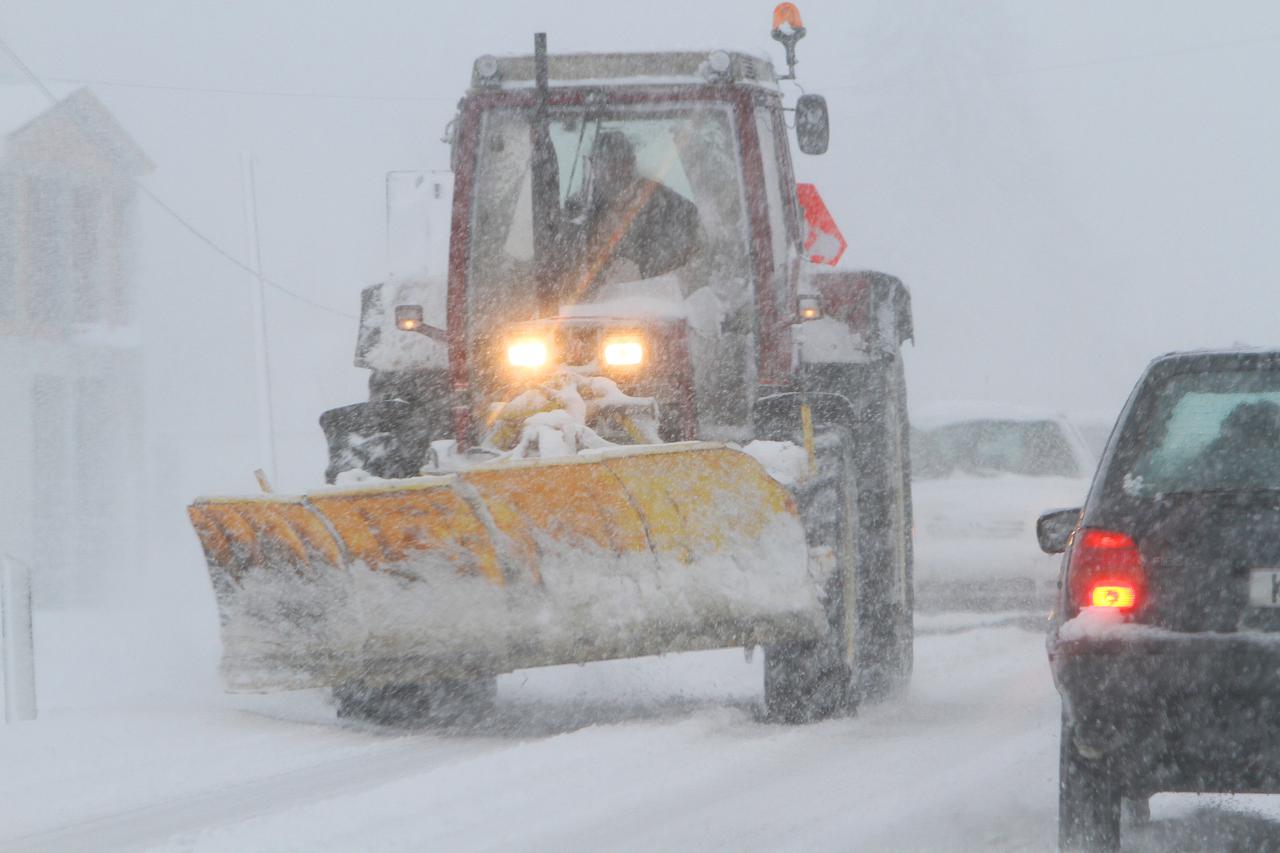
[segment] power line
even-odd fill
[[[136,189],[148,198],[182,227],[213,251],[238,268],[261,280],[264,284],[292,298],[319,310],[352,320],[359,319],[354,315],[319,302],[261,274],[199,230],[196,226],[135,177],[131,179]],[[56,106],[60,101],[47,86],[22,60],[4,39],[0,37],[0,48],[9,56],[31,84],[45,95],[51,104]]]
[[[54,104],[58,103],[58,99],[21,59],[18,54],[0,37],[0,49],[4,50],[28,80]]]
[[[359,319],[354,315],[321,303],[263,275],[203,234],[190,222],[148,188],[135,180],[135,186],[180,225],[208,247],[238,268],[261,280],[266,285],[296,300],[322,311],[353,320]]]
[[[322,99],[356,101],[393,102],[452,102],[456,97],[437,95],[385,95],[312,91],[265,90],[188,86],[130,81],[92,80],[79,78],[50,76],[45,78],[49,81],[74,85],[86,85],[160,91],[224,95],[306,99]]]

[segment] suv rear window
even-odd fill
[[[1280,370],[1219,370],[1210,372],[1177,374],[1155,387],[1147,405],[1136,411],[1137,421],[1126,426],[1124,442],[1134,449],[1127,457],[1135,461],[1124,474],[1123,487],[1127,493],[1140,496],[1170,492],[1280,489]]]

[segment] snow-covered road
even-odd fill
[[[393,731],[338,724],[323,697],[315,693],[93,710],[71,707],[49,711],[38,722],[0,728],[0,850],[398,850],[613,849],[636,850],[1043,850],[1055,841],[1058,706],[1034,619],[934,614],[920,617],[915,678],[909,694],[846,719],[795,729],[759,722],[760,662],[731,651],[523,672],[502,679],[499,716],[481,728],[447,734]],[[1279,809],[1266,798],[1156,798],[1153,825],[1125,836],[1131,849],[1263,849],[1280,846]]]

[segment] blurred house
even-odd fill
[[[153,171],[153,165],[131,137],[89,89],[79,89],[52,106],[30,87],[0,85],[0,394],[0,551],[25,561],[34,569],[37,601],[49,607],[99,599],[118,575],[136,565],[140,551],[138,532],[142,504],[143,364],[136,309],[137,281],[134,272],[137,191],[133,179]]]

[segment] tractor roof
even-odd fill
[[[548,82],[551,87],[579,87],[705,85],[709,82],[755,86],[776,90],[777,82],[772,64],[768,59],[743,53],[717,50],[694,52],[561,54],[548,56]],[[534,59],[532,55],[498,57],[482,56],[473,64],[472,85],[473,89],[526,88],[534,86]]]

